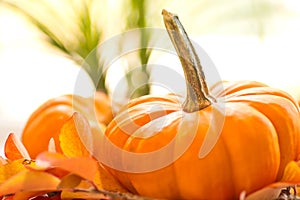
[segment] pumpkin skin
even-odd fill
[[[294,100],[286,93],[257,82],[241,81],[239,82],[225,82],[223,91],[219,89],[220,83],[211,89],[211,93],[217,98],[217,103],[196,113],[187,113],[183,112],[178,100],[174,99],[174,96],[158,97],[148,96],[133,100],[119,115],[128,112],[126,121],[120,125],[117,116],[108,126],[105,133],[108,139],[114,144],[125,151],[137,153],[145,153],[158,150],[167,145],[178,134],[185,134],[193,131],[194,126],[180,127],[180,122],[191,118],[198,127],[192,143],[180,158],[170,165],[158,170],[147,173],[126,173],[108,167],[114,176],[131,191],[143,195],[164,198],[179,199],[238,199],[241,192],[245,191],[249,194],[280,179],[286,165],[289,161],[296,160],[300,152],[300,122],[299,110]],[[219,102],[225,103],[224,124],[219,139],[208,155],[200,159],[198,155],[211,122],[210,118],[213,114],[211,109],[218,107]],[[159,120],[171,120],[176,113],[180,116],[157,131],[144,128],[149,125],[155,127]],[[123,160],[123,165],[137,165],[140,163],[129,163],[121,157],[116,158],[108,153],[107,155],[114,159]],[[137,137],[133,134],[142,130],[146,138]],[[158,106],[162,109],[152,111],[146,108]],[[181,141],[177,141],[173,151],[180,147]],[[187,132],[179,132],[180,128]],[[154,159],[148,162],[156,162]]]
[[[22,135],[22,141],[24,145],[28,150],[28,152],[33,159],[40,153],[48,149],[49,140],[53,138],[55,142],[56,151],[61,152],[59,142],[58,135],[62,126],[73,114],[75,110],[80,112],[87,117],[95,115],[98,122],[107,125],[112,119],[112,112],[109,98],[105,93],[98,91],[94,94],[94,99],[81,97],[82,96],[68,94],[57,97],[49,100],[43,104],[36,110],[32,113],[27,122],[24,128]],[[89,103],[93,104],[94,100],[94,109]]]
[[[289,161],[298,160],[300,151],[300,122],[299,108],[295,100],[285,92],[254,81],[224,82],[219,82],[208,90],[204,85],[205,81],[201,75],[201,70],[194,70],[195,66],[199,68],[191,43],[187,44],[188,38],[181,39],[177,34],[176,39],[172,41],[181,60],[187,81],[192,89],[187,91],[187,96],[184,102],[181,97],[173,94],[159,97],[147,96],[132,100],[113,120],[108,126],[105,133],[107,140],[102,140],[103,153],[106,167],[129,191],[142,195],[160,198],[175,199],[239,199],[241,192],[251,193],[281,179],[286,165]],[[170,150],[169,154],[159,154],[155,157],[151,156],[147,159],[142,160],[142,156],[160,151],[167,146]],[[201,153],[202,147],[210,143],[208,152],[203,157]],[[131,159],[127,152],[141,155],[141,159]],[[112,147],[114,145],[124,152],[117,155]],[[164,17],[174,18],[170,13],[163,11]],[[177,23],[172,19],[174,23],[167,27],[175,30]],[[153,166],[153,170],[144,170],[144,166]],[[163,162],[173,156],[173,162]],[[210,101],[207,97],[211,95],[215,100]],[[176,31],[183,35],[185,30]],[[161,164],[160,168],[154,164]],[[176,154],[182,151],[181,155]]]

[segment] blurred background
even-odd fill
[[[184,1],[134,0],[66,0],[0,0],[0,147],[2,152],[4,142],[10,131],[21,135],[22,129],[31,113],[42,103],[51,98],[68,93],[73,93],[78,74],[81,68],[86,72],[83,76],[90,82],[90,86],[111,94],[114,88],[121,77],[125,77],[126,86],[119,102],[127,99],[161,91],[150,84],[158,74],[146,67],[149,62],[173,66],[181,73],[179,63],[175,56],[162,55],[158,56],[149,49],[141,49],[126,56],[114,66],[106,66],[105,55],[111,51],[119,51],[127,43],[137,42],[141,46],[146,46],[155,39],[151,34],[142,32],[131,40],[121,41],[119,46],[115,49],[95,50],[98,45],[114,36],[129,30],[146,27],[159,28],[164,28],[161,12],[163,8],[178,14],[190,37],[203,48],[215,64],[222,79],[229,80],[251,79],[256,80],[287,91],[296,98],[300,98],[300,82],[299,75],[300,61],[299,57],[300,47],[300,2],[296,0],[229,0],[225,1],[217,0],[208,1],[204,0],[195,1],[189,0]],[[140,77],[138,83],[146,83],[136,90],[136,77]],[[100,72],[104,75],[99,81],[93,75]],[[131,70],[138,65],[137,70]]]

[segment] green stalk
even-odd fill
[[[76,18],[72,19],[76,26],[75,30],[66,30],[64,29],[60,32],[58,31],[62,29],[56,29],[56,25],[65,28],[60,19],[57,15],[53,15],[53,13],[56,9],[44,1],[40,1],[38,5],[42,8],[46,8],[49,17],[55,17],[54,25],[48,23],[47,19],[43,19],[39,16],[35,14],[33,10],[30,10],[30,1],[26,4],[29,8],[25,8],[17,2],[4,1],[4,3],[23,15],[28,18],[31,23],[42,33],[46,36],[46,40],[51,45],[55,47],[61,51],[76,63],[84,68],[93,81],[96,89],[107,93],[107,89],[105,83],[106,75],[103,70],[103,66],[96,48],[102,39],[102,30],[99,29],[91,19],[92,15],[91,10],[94,0],[81,0],[82,9],[77,9],[80,8],[72,4],[73,1],[67,1],[72,5],[68,5],[75,14]],[[69,35],[75,36],[75,38],[70,39]],[[102,75],[99,81],[99,74]]]
[[[127,94],[130,98],[134,98],[145,95],[149,94],[150,90],[149,80],[150,76],[148,71],[147,70],[147,65],[151,52],[150,50],[146,48],[149,42],[150,38],[150,34],[146,31],[141,30],[140,33],[140,47],[138,54],[141,65],[141,72],[142,72],[147,76],[144,76],[145,80],[142,80],[145,84],[136,88],[132,81],[135,75],[134,73],[135,71],[131,71],[126,74],[127,81],[128,85],[128,94]],[[141,1],[134,0],[130,0],[131,10],[131,11],[127,18],[127,29],[140,28],[145,28],[147,25],[147,21],[146,17],[147,11],[147,0],[139,0]]]

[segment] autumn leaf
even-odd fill
[[[8,195],[1,198],[3,199],[0,200],[13,200],[14,198],[14,196],[12,195]]]
[[[240,200],[255,200],[257,199],[264,200],[274,199],[278,198],[278,197],[281,192],[283,188],[286,188],[290,186],[294,186],[300,183],[300,168],[299,163],[298,163],[294,161],[290,161],[286,166],[282,177],[280,181],[271,184],[253,193],[248,195]]]
[[[24,170],[26,170],[23,164],[23,161],[25,161],[21,159],[21,160],[12,161],[5,164],[1,166],[0,167],[0,186],[8,179],[18,173]]]
[[[279,196],[281,189],[282,188],[277,188],[271,187],[269,186],[255,192],[249,195],[244,199],[244,198],[239,200],[266,200],[275,199]]]
[[[24,170],[20,172],[11,177],[5,181],[0,185],[0,196],[6,195],[9,194],[14,194],[23,191],[55,191],[60,181],[58,178],[48,173],[44,172],[36,171]]]
[[[60,142],[61,148],[64,154],[69,157],[75,157],[82,156],[91,157],[89,152],[83,143],[87,144],[91,146],[93,144],[93,140],[94,136],[91,129],[88,122],[84,116],[79,113],[74,113],[72,117],[64,124],[59,135]],[[94,181],[98,188],[113,191],[118,191],[123,192],[128,191],[122,187],[118,181],[106,170],[105,170],[103,166],[98,163],[97,172],[95,177],[93,181]]]
[[[0,156],[0,166],[7,164],[7,160]]]
[[[298,184],[300,183],[300,171],[299,162],[292,161],[290,162],[289,162],[285,168],[283,176],[281,180],[281,182],[284,182]]]
[[[112,198],[102,193],[100,193],[96,191],[90,191],[78,190],[70,191],[64,190],[63,192],[62,190],[61,197],[63,199],[98,199],[105,200],[112,199]]]
[[[110,191],[128,192],[128,190],[127,190],[113,177],[103,166],[99,164],[97,173],[96,174],[94,181],[98,188]]]
[[[58,189],[60,190],[76,188],[81,182],[83,180],[80,176],[73,174],[69,174],[62,178],[60,184],[58,185]]]
[[[30,199],[31,200],[61,200],[60,195],[60,193],[54,193],[54,195],[51,194],[53,193],[49,193],[50,195],[37,196]]]
[[[56,153],[57,152],[56,148],[55,144],[56,146],[54,138],[52,138],[49,140],[48,147],[48,152],[51,152]]]
[[[36,170],[45,170],[49,169],[58,168],[68,172],[74,174],[78,175],[85,179],[92,181],[93,181],[94,177],[97,172],[98,164],[94,159],[87,157],[75,157],[69,158],[61,154],[57,153],[44,152],[44,153],[39,154],[36,159]]]
[[[26,199],[35,200],[51,200],[52,198],[51,199],[45,195],[45,191],[31,191],[27,192],[19,192],[13,195],[13,200],[22,200]],[[58,195],[59,199],[55,198],[58,200],[61,198]]]
[[[95,137],[93,134],[99,134],[90,128],[89,123],[85,117],[79,113],[74,113],[72,117],[67,120],[63,125],[59,134],[59,145],[63,153],[56,153],[54,140],[50,141],[48,151],[38,154],[35,160],[31,160],[24,146],[15,134],[10,134],[5,144],[5,153],[9,160],[2,158],[0,168],[0,197],[4,195],[8,198],[13,197],[14,200],[31,199],[49,199],[46,193],[53,192],[61,192],[62,198],[73,198],[104,199],[109,198],[105,191],[116,191],[116,194],[122,192],[127,192],[103,166],[99,162],[94,159],[85,146],[92,150]]]
[[[22,144],[20,140],[14,133],[10,133],[5,143],[4,150],[6,158],[10,160],[25,159],[30,159],[30,157],[26,149],[23,144]]]
[[[60,146],[63,152],[63,154],[69,157],[89,157],[91,156],[85,145],[92,145],[92,139],[93,139],[91,131],[89,124],[87,120],[84,116],[79,113],[75,112],[72,116],[72,117],[67,120],[62,127],[59,136]]]

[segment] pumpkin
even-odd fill
[[[85,98],[78,95],[74,95],[68,94],[57,97],[49,100],[43,104],[36,110],[32,113],[27,122],[24,128],[22,135],[22,141],[24,145],[28,150],[28,152],[33,159],[40,153],[47,150],[50,139],[53,138],[55,143],[56,151],[61,152],[58,135],[63,124],[73,115],[74,111],[80,112],[88,118],[91,117],[96,116],[98,122],[105,125],[109,123],[112,119],[112,112],[109,98],[105,93],[98,91],[94,94],[94,98]],[[94,107],[90,106],[94,103]]]
[[[131,192],[159,198],[182,199],[238,199],[241,192],[251,193],[281,179],[286,165],[291,161],[297,160],[300,152],[300,123],[299,108],[295,100],[285,92],[254,81],[220,82],[210,88],[206,85],[205,78],[199,59],[188,37],[177,16],[164,10],[163,13],[165,25],[182,64],[187,84],[187,95],[184,101],[179,95],[154,96],[150,95],[135,99],[129,102],[127,106],[121,110],[107,127],[104,138],[101,142],[102,149],[99,157],[108,170]]]

